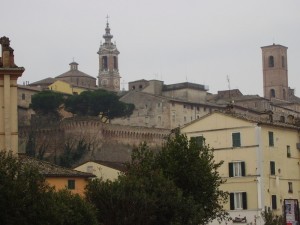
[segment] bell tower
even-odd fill
[[[21,67],[16,66],[14,62],[14,51],[10,46],[10,39],[4,36],[0,38],[0,42],[2,49],[2,53],[0,59],[0,150],[12,151],[14,154],[18,154],[18,126],[17,103],[17,79],[21,76],[25,69]]]
[[[105,34],[103,36],[104,40],[105,40],[103,44],[101,42],[99,50],[97,53],[99,54],[99,67],[98,86],[101,88],[107,89],[113,91],[120,91],[120,79],[118,63],[118,59],[119,51],[118,51],[115,43],[112,43],[111,38],[112,40],[113,36],[111,33],[110,35],[110,29],[108,21],[108,15],[107,17],[107,21],[105,30]]]
[[[263,78],[264,90],[264,97],[270,100],[275,99],[281,100],[288,101],[289,92],[288,83],[288,78],[287,55],[287,47],[281,45],[273,44],[273,45],[261,47],[262,51]]]

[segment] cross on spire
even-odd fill
[[[108,23],[109,16],[108,15],[106,16],[107,22]]]

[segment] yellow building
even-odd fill
[[[110,180],[112,181],[117,179],[121,172],[122,170],[123,172],[125,168],[124,163],[113,162],[99,161],[88,161],[80,165],[73,169],[75,170],[83,172],[86,172],[94,174],[97,178],[101,178],[104,180]]]
[[[57,92],[61,92],[61,93],[73,95],[74,94],[79,94],[84,91],[88,91],[87,90],[86,88],[77,87],[67,82],[59,80],[54,81],[52,84],[48,86],[49,90],[51,90]]]
[[[37,168],[40,174],[41,174],[45,177],[45,181],[51,186],[55,188],[55,190],[67,189],[71,191],[72,193],[81,195],[82,197],[84,194],[85,188],[88,183],[89,179],[95,177],[95,175],[66,168],[55,165],[48,162],[29,157],[25,155],[19,155],[19,160],[24,164],[28,164]]]
[[[188,138],[195,138],[201,142],[205,137],[205,143],[214,149],[214,155],[217,162],[223,160],[224,162],[219,171],[220,176],[226,180],[226,183],[221,186],[221,189],[230,192],[229,200],[225,207],[234,221],[229,222],[228,224],[239,222],[244,219],[243,223],[262,224],[261,211],[266,207],[270,207],[277,214],[282,214],[284,199],[299,199],[300,185],[300,172],[299,143],[299,127],[290,124],[268,121],[260,121],[233,114],[227,114],[218,112],[214,112],[191,123],[182,128],[182,133],[186,134]]]

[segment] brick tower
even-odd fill
[[[113,91],[119,91],[120,89],[120,78],[118,64],[118,58],[119,52],[117,49],[116,44],[111,42],[112,37],[114,36],[110,34],[110,29],[108,21],[107,20],[105,31],[105,35],[104,33],[103,37],[106,41],[102,44],[101,44],[98,52],[99,56],[99,68],[98,85],[100,88],[104,88]]]
[[[287,56],[287,47],[280,45],[273,44],[269,46],[261,47],[262,51],[263,73],[264,97],[271,100],[274,99],[288,101],[288,79]]]
[[[0,58],[0,150],[12,151],[15,155],[18,153],[18,126],[17,103],[17,79],[21,76],[25,69],[21,67],[16,66],[14,62],[14,51],[10,46],[10,40],[6,37],[0,38],[0,43],[2,47],[2,54]]]

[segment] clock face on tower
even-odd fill
[[[101,82],[102,87],[103,86],[106,86],[108,84],[108,80],[107,79],[103,79]]]

